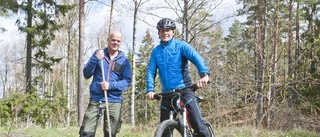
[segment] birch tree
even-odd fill
[[[77,97],[78,103],[77,102],[78,106],[78,126],[82,126],[81,125],[83,118],[83,116],[85,111],[83,107],[84,102],[83,93],[83,87],[84,81],[83,72],[82,70],[84,66],[84,62],[83,58],[84,54],[84,31],[85,15],[84,13],[85,9],[84,9],[85,4],[84,0],[79,0],[79,41],[78,66],[78,99]]]
[[[131,86],[132,84],[131,98],[131,102],[130,100],[131,106],[131,125],[135,126],[135,111],[134,113],[135,107],[134,109],[135,104],[134,100],[135,100],[136,80],[136,58],[136,51],[135,53],[136,47],[136,31],[138,16],[139,8],[145,3],[149,1],[147,0],[133,0],[134,5],[133,16],[133,33],[132,50],[133,51],[132,58],[132,81]]]

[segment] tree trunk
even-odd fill
[[[183,18],[182,25],[183,23],[182,34],[182,39],[188,42],[188,34],[189,36],[188,32],[189,34],[188,29],[189,31],[188,27],[189,29],[188,23],[189,25],[188,20],[188,2],[189,2],[188,0],[184,0],[184,5]]]
[[[8,70],[9,72],[8,67],[7,58],[6,60],[5,67],[5,74],[3,82],[3,93],[2,98],[6,98],[7,91],[8,77]],[[8,57],[7,52],[6,54],[6,58]]]
[[[79,3],[80,4],[79,7],[79,46],[78,63],[78,126],[82,126],[81,125],[83,118],[84,112],[83,103],[84,101],[83,96],[83,85],[84,83],[83,72],[82,70],[84,65],[83,60],[84,48],[83,50],[84,44],[84,21],[85,23],[84,16],[84,0],[80,0]]]
[[[263,119],[263,112],[264,114],[263,108],[264,104],[263,100],[264,78],[264,63],[265,57],[264,53],[265,43],[265,13],[264,15],[265,9],[265,5],[264,0],[258,0],[258,12],[257,16],[258,20],[258,31],[257,36],[258,34],[257,45],[257,79],[256,83],[257,87],[257,93],[258,91],[257,98],[257,103],[256,114],[257,116],[256,123],[258,127],[261,123]]]
[[[273,44],[271,64],[270,78],[269,85],[268,102],[268,106],[269,114],[268,112],[267,125],[269,130],[271,126],[272,117],[273,118],[274,116],[273,109],[274,103],[274,99],[276,87],[275,88],[276,83],[277,73],[276,74],[277,66],[277,62],[276,60],[278,55],[277,54],[278,47],[279,33],[279,12],[280,0],[277,0],[276,9],[274,20],[273,37]]]
[[[293,63],[292,58],[292,36],[293,38],[292,29],[293,24],[292,22],[293,18],[292,20],[292,0],[289,0],[289,7],[288,5],[289,11],[289,20],[288,24],[289,22],[288,29],[289,27],[288,34],[288,77],[289,87],[288,89],[290,96],[288,104],[289,108],[293,107],[293,96],[294,92],[293,87],[295,85],[291,84],[292,82],[292,77],[293,79],[292,74],[293,74],[292,71],[292,67]]]
[[[134,104],[135,96],[135,88],[136,82],[135,75],[136,65],[135,58],[136,52],[135,54],[136,42],[136,33],[137,19],[138,11],[141,1],[134,0],[134,8],[133,25],[133,35],[132,52],[132,81],[131,86],[132,84],[131,93],[131,114],[130,112],[131,118],[131,125],[134,126],[135,124],[135,111],[134,107],[135,103]]]
[[[32,33],[31,35],[29,31],[27,34],[27,39],[26,56],[26,92],[29,93],[31,92],[32,82]],[[32,19],[33,15],[32,8],[32,0],[28,0],[27,11],[27,27],[32,27]]]
[[[294,31],[296,31],[295,38],[296,38],[295,41],[296,41],[295,46],[295,65],[294,69],[295,67],[293,74],[294,72],[294,80],[296,81],[302,78],[300,76],[301,71],[300,66],[302,65],[300,57],[300,33],[299,35],[300,31],[300,22],[299,24],[300,19],[299,14],[300,6],[300,2],[297,2],[296,7],[297,5],[296,13],[296,17],[295,15],[296,20],[295,25],[296,30]],[[296,85],[297,89],[298,87],[298,82]]]
[[[300,10],[299,8],[300,2],[297,2],[296,6],[297,6],[296,10],[295,29],[296,27],[295,39],[296,43],[295,44],[295,62],[298,64],[295,64],[294,75],[294,79],[295,81],[299,79],[300,79],[299,73],[300,74],[298,67],[298,66],[302,65],[300,63],[301,61],[299,60],[300,54],[300,33],[299,35],[300,30],[299,15],[299,10]]]
[[[66,74],[65,72],[66,78],[66,82],[67,98],[67,111],[68,109],[67,116],[67,125],[69,128],[70,124],[70,121],[71,117],[70,119],[71,105],[72,101],[71,98],[70,81],[70,67],[71,57],[72,59],[71,54],[71,38],[72,40],[71,35],[69,30],[68,33],[68,37],[67,54],[66,66],[65,68]]]
[[[113,22],[112,24],[112,20],[114,5],[114,1],[116,0],[111,0],[110,14],[110,15],[109,19],[110,17],[109,22],[109,26],[108,35],[110,35],[112,26]]]

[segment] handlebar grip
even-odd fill
[[[154,94],[154,99],[159,100],[161,99],[160,95],[156,94]]]

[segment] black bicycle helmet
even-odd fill
[[[174,29],[172,30],[176,29],[175,21],[171,19],[167,18],[164,18],[160,20],[157,24],[157,28],[158,30],[167,28],[170,29]]]

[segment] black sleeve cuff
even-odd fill
[[[210,74],[206,72],[202,72],[201,74],[200,72],[200,76],[201,78],[207,76],[205,75],[209,75]]]

